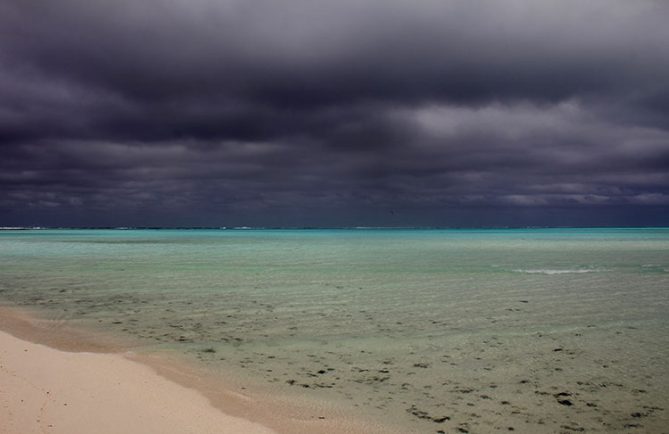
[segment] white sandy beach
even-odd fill
[[[128,359],[120,354],[89,353],[85,352],[74,353],[62,351],[19,339],[5,332],[0,332],[0,432],[4,434],[59,433],[67,434],[78,433],[201,433],[268,434],[274,431],[257,423],[222,413],[198,392],[175,383],[157,374],[149,367]]]

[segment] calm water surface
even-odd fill
[[[369,416],[415,433],[520,431],[525,432],[668,432],[669,412],[669,228],[645,229],[422,230],[70,230],[0,231],[0,299],[9,304],[41,308],[44,316],[139,338],[146,351],[177,351],[193,356],[208,367],[252,381],[271,390],[347,405]]]

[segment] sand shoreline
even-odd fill
[[[389,432],[386,428],[375,427],[350,418],[344,413],[326,409],[302,408],[273,396],[256,396],[243,390],[236,390],[220,381],[207,376],[193,367],[161,355],[139,355],[125,349],[122,343],[111,337],[66,326],[55,328],[43,326],[46,321],[14,308],[0,307],[0,421],[0,434],[7,434],[94,432],[99,433],[218,433],[255,434],[320,432],[324,433]]]
[[[92,432],[101,433],[194,433],[205,432],[271,434],[276,432],[258,423],[225,414],[213,407],[203,395],[158,375],[147,366],[133,361],[120,354],[79,352],[74,354],[19,339],[5,332],[0,332],[0,420],[0,432],[8,434]]]

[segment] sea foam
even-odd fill
[[[544,274],[548,275],[563,274],[576,274],[596,272],[601,270],[591,269],[515,269],[511,271],[520,273],[531,274]]]

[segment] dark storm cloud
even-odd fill
[[[332,2],[301,1],[74,1],[9,0],[0,4],[0,211],[0,224],[382,224],[507,224],[514,211],[532,214],[525,224],[559,224],[548,213],[580,215],[563,224],[667,223],[669,172],[669,4],[661,1],[431,1],[409,2],[372,0]],[[620,220],[598,218],[616,212]]]

